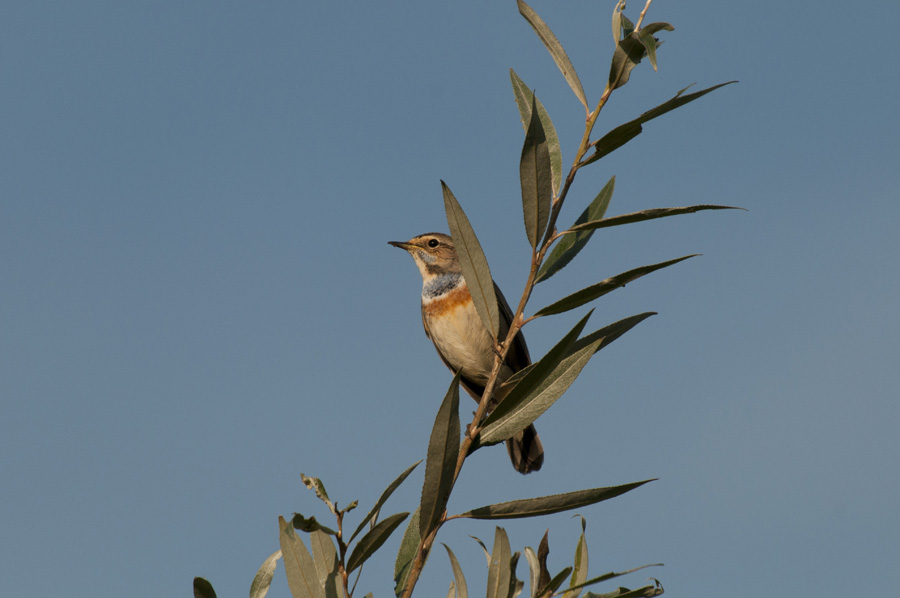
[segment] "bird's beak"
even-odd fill
[[[406,242],[391,241],[387,244],[409,251],[416,246],[410,243]]]

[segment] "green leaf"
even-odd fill
[[[547,146],[550,158],[552,186],[554,196],[559,192],[562,179],[562,157],[559,139],[554,126],[546,110],[540,100],[536,98],[533,92],[511,68],[510,75],[516,102],[520,113],[523,129],[527,132],[531,119],[533,102],[536,103],[538,115],[540,118],[547,142]]]
[[[540,595],[543,596],[547,596],[553,594],[562,584],[572,571],[572,567],[567,567],[551,579],[549,583],[541,590]]]
[[[642,124],[695,100],[719,88],[737,81],[730,81],[684,96],[680,95],[689,88],[681,89],[674,97],[660,105],[644,113],[639,117],[612,130],[591,145],[595,147],[595,152],[581,163],[582,167],[601,158],[622,146],[642,132]]]
[[[622,37],[622,11],[623,7],[620,0],[615,6],[612,17],[612,33],[614,42],[617,46]]]
[[[459,452],[460,424],[458,411],[459,403],[459,373],[454,378],[436,416],[428,447],[424,480],[421,501],[419,522],[421,538],[425,538],[437,525],[443,515],[452,488],[453,476]]]
[[[635,26],[633,22],[627,17],[622,12],[621,17],[621,22],[622,30],[625,36],[629,35],[635,30]],[[624,0],[621,5],[624,10],[625,5]]]
[[[642,59],[645,53],[644,45],[640,42],[638,34],[632,32],[624,37],[616,46],[613,57],[608,80],[608,87],[614,90],[625,85],[629,81],[631,71]]]
[[[612,62],[608,82],[608,87],[614,90],[625,85],[629,81],[631,71],[642,59],[646,55],[652,53],[651,61],[655,70],[657,40],[652,35],[661,30],[675,30],[669,23],[652,23],[637,31],[631,30],[626,32],[625,37],[617,43]]]
[[[520,557],[519,551],[512,554],[510,561],[510,580],[507,592],[507,598],[516,598],[521,592],[524,586],[524,582],[518,579],[516,575],[517,564]]]
[[[453,241],[460,263],[462,273],[480,318],[496,341],[499,329],[499,319],[498,304],[488,263],[478,240],[463,210],[447,185],[441,181],[447,219]]]
[[[487,566],[490,567],[491,561],[491,554],[487,549],[483,541],[481,541],[478,537],[470,535],[470,537],[476,541],[482,549],[487,561]]]
[[[511,551],[508,537],[504,529],[496,526],[495,537],[488,574],[486,596],[488,598],[507,598],[510,582],[511,572],[510,565]]]
[[[616,591],[602,594],[596,594],[589,592],[585,594],[584,598],[653,598],[661,595],[665,592],[658,580],[654,580],[655,585],[651,586],[646,586],[633,590],[629,590],[628,588],[620,587]]]
[[[646,53],[653,69],[657,72],[656,51],[661,42],[653,36],[661,30],[673,31],[674,27],[667,23],[657,22],[651,23],[643,27],[638,33],[640,42],[644,45]]]
[[[201,577],[195,577],[193,580],[193,590],[194,598],[216,598],[216,594],[210,582]]]
[[[325,598],[324,588],[318,584],[318,576],[314,562],[306,547],[291,526],[283,517],[279,516],[280,541],[289,588],[293,598]]]
[[[693,213],[700,211],[707,210],[744,209],[731,206],[705,204],[684,207],[662,208],[650,209],[632,213],[610,217],[575,225],[567,231],[577,232],[622,225],[678,215]]]
[[[255,576],[252,582],[249,594],[250,598],[265,598],[272,582],[277,565],[277,561],[282,558],[282,551],[278,550],[268,557],[261,566]]]
[[[656,57],[657,39],[645,29],[642,29],[638,35],[638,39],[645,48],[645,52],[649,60],[654,71],[658,72]]]
[[[610,499],[625,493],[653,480],[646,480],[639,482],[611,487],[596,488],[534,498],[517,500],[480,507],[453,517],[495,520],[500,519],[523,518],[541,516],[575,509]]]
[[[468,598],[467,589],[467,584],[461,568],[455,555],[447,545],[443,544],[448,554],[453,572],[455,582],[456,594],[458,598]]]
[[[532,598],[537,598],[536,593],[538,589],[540,571],[540,567],[537,555],[531,547],[524,547],[524,553],[529,565],[530,581],[531,594]]]
[[[549,408],[569,386],[583,365],[572,372],[573,364],[568,364],[569,370],[561,367],[570,349],[577,339],[591,314],[589,313],[543,357],[539,360],[484,421],[476,440],[479,446],[494,444],[505,440],[522,430],[534,421]]]
[[[596,284],[576,292],[536,312],[534,317],[538,317],[562,313],[579,307],[654,271],[673,265],[697,255],[693,254],[651,265],[636,268],[604,280]]]
[[[325,590],[326,598],[337,598],[343,596],[343,589],[338,577],[338,558],[333,540],[322,530],[315,530],[310,536],[310,543],[312,550],[313,560],[316,567],[319,583]]]
[[[395,596],[400,596],[406,584],[411,568],[413,562],[416,555],[420,539],[419,522],[419,509],[417,509],[410,518],[400,544],[394,570],[395,592]]]
[[[306,518],[298,513],[294,513],[292,520],[292,524],[294,528],[307,533],[311,533],[317,530],[321,530],[328,534],[336,536],[337,532],[327,527],[320,524],[315,517]]]
[[[382,506],[392,494],[421,462],[420,460],[408,468],[395,479],[384,491],[372,509],[358,526],[346,544],[350,544],[356,536],[360,533],[367,523],[372,522],[373,525]]]
[[[309,477],[301,473],[300,475],[303,482],[306,487],[315,491],[318,498],[324,502],[325,502],[332,514],[337,515],[338,513],[336,506],[329,498],[323,484],[320,479],[313,477]]]
[[[549,255],[544,261],[535,278],[536,283],[540,282],[549,278],[568,264],[589,241],[593,233],[589,231],[579,231],[573,234],[564,234],[555,245]],[[611,200],[615,185],[615,176],[613,176],[586,209],[582,213],[575,222],[573,226],[602,219],[605,214]]]
[[[645,312],[632,316],[628,317],[608,325],[578,340],[573,347],[572,352],[576,353],[587,347],[595,345],[596,341],[600,341],[594,352],[598,352],[619,338],[632,328],[642,321],[651,316],[656,315],[656,312]]]
[[[572,574],[570,581],[570,589],[566,590],[562,598],[577,598],[580,594],[580,587],[587,579],[588,568],[589,564],[588,557],[588,549],[585,537],[585,531],[586,523],[584,517],[581,517],[582,528],[582,532],[576,546]]]
[[[651,564],[638,567],[622,572],[610,572],[584,581],[576,585],[571,585],[566,591],[574,590],[606,581],[635,572],[642,569],[650,567],[663,566],[660,562],[656,564]]]
[[[548,223],[553,192],[550,158],[547,141],[536,106],[536,98],[532,96],[533,105],[531,118],[526,134],[520,159],[520,180],[525,227],[530,244],[534,250],[542,239]]]
[[[608,325],[582,338],[575,342],[566,356],[566,359],[574,359],[582,350],[600,340],[600,344],[596,347],[595,352],[599,351],[610,344],[646,318],[656,314],[656,312],[646,312],[628,317]],[[526,376],[535,365],[531,365],[517,372],[504,383],[504,389],[513,387]]]
[[[404,521],[409,514],[408,512],[396,514],[386,518],[378,523],[368,532],[361,537],[354,548],[347,562],[346,570],[348,574],[355,570],[361,565],[379,548],[380,548],[397,527]]]
[[[561,44],[547,25],[528,4],[521,0],[517,0],[520,14],[527,20],[550,53],[569,85],[586,110],[589,110],[585,94],[582,85],[572,64]]]

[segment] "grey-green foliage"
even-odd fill
[[[342,509],[330,498],[321,479],[301,475],[301,480],[325,505],[336,523],[327,525],[296,512],[290,521],[279,517],[279,549],[264,561],[251,585],[250,598],[265,598],[280,558],[283,562],[288,584],[294,598],[351,598],[363,566],[406,521],[394,568],[395,594],[410,597],[442,526],[452,520],[526,518],[579,509],[622,495],[652,480],[514,499],[450,514],[447,505],[464,462],[480,448],[503,442],[535,421],[561,399],[593,356],[655,312],[638,313],[585,333],[590,311],[543,356],[502,382],[489,379],[475,416],[463,436],[459,413],[459,374],[454,378],[437,413],[428,442],[421,497],[413,513],[401,512],[381,518],[381,511],[394,491],[409,477],[418,462],[394,479],[348,537],[344,533],[345,519],[358,504],[355,500]],[[617,181],[611,176],[569,227],[557,226],[577,173],[628,143],[643,131],[643,125],[733,82],[721,83],[689,94],[686,87],[664,102],[598,137],[592,131],[610,95],[627,84],[645,56],[655,72],[662,42],[655,36],[675,29],[667,22],[642,23],[651,4],[648,0],[635,23],[624,14],[625,0],[617,1],[612,17],[613,50],[603,92],[593,109],[573,63],[549,25],[523,0],[517,0],[518,10],[540,39],[584,110],[585,131],[565,172],[561,140],[546,108],[518,74],[510,68],[511,85],[524,132],[519,168],[524,227],[529,247],[530,272],[507,331],[500,330],[500,311],[489,264],[470,220],[447,184],[441,181],[445,213],[464,276],[480,319],[494,337],[498,368],[518,331],[531,320],[577,309],[645,275],[695,256],[687,255],[603,277],[600,281],[562,297],[527,317],[525,311],[534,286],[562,272],[583,251],[600,229],[710,210],[736,209],[716,204],[653,208],[608,217]],[[659,582],[632,590],[622,587],[598,595],[584,588],[636,571],[612,572],[590,578],[584,518],[571,565],[552,573],[548,565],[549,541],[546,533],[537,551],[529,547],[513,553],[505,530],[497,527],[491,552],[477,537],[488,564],[486,595],[492,598],[516,598],[526,585],[515,574],[521,553],[529,566],[530,598],[620,598],[658,596],[663,590]],[[446,546],[453,577],[447,597],[467,598],[470,589],[454,552]],[[215,598],[213,587],[203,578],[194,578],[194,593],[197,598]],[[490,402],[495,391],[504,398],[497,406]],[[307,536],[310,550],[297,530]]]
[[[548,538],[546,534],[537,553],[530,547],[524,547],[524,552],[529,569],[529,593],[525,595],[534,598],[579,598],[584,589],[650,567],[662,566],[658,564],[650,564],[624,571],[607,573],[589,578],[588,546],[586,538],[586,521],[581,517],[582,531],[575,547],[571,566],[567,566],[552,575],[547,568]],[[520,553],[512,553],[506,530],[496,526],[493,548],[489,553],[482,540],[473,537],[485,552],[487,563],[487,584],[485,594],[486,598],[515,598],[523,593],[525,583],[517,578],[517,569]],[[469,585],[453,551],[445,545],[450,561],[454,579],[449,596],[456,598],[467,598]],[[639,596],[652,597],[662,594],[662,588],[658,583],[633,590],[622,587],[604,594],[584,593],[583,598],[596,598],[600,596]]]

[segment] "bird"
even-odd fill
[[[478,314],[461,269],[459,260],[451,236],[441,233],[425,233],[404,242],[390,241],[390,245],[406,250],[414,260],[422,276],[423,282],[421,299],[422,319],[426,335],[433,343],[444,364],[455,374],[459,374],[461,386],[479,403],[494,366],[495,352],[491,332],[487,329]],[[536,430],[533,423],[506,441],[507,450],[514,468],[523,475],[539,470],[543,464],[544,450]],[[523,335],[520,329],[513,340],[500,371],[494,394],[487,408],[492,410],[509,391],[501,385],[515,373],[531,364],[530,355]],[[499,339],[506,339],[513,314],[499,287],[494,283],[499,315]]]

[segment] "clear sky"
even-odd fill
[[[299,473],[319,476],[339,503],[360,499],[360,518],[397,473],[424,456],[433,417],[451,379],[420,328],[419,275],[409,257],[385,242],[446,229],[439,180],[445,180],[468,213],[505,295],[518,298],[529,265],[519,199],[518,164],[523,134],[509,82],[510,66],[535,89],[555,121],[567,164],[580,138],[584,112],[513,2],[66,2],[5,1],[0,9],[0,554],[0,587],[7,596],[184,596],[196,574],[210,579],[220,596],[244,596],[259,564],[278,547],[277,516],[298,512],[327,519],[323,506],[301,484]],[[453,513],[504,500],[660,478],[628,495],[584,509],[593,575],[661,561],[666,566],[620,580],[633,588],[655,575],[672,596],[844,596],[900,586],[900,404],[900,259],[900,130],[896,43],[889,27],[900,19],[897,2],[657,2],[648,19],[674,23],[659,53],[659,73],[642,63],[599,119],[598,134],[638,115],[688,85],[740,81],[646,125],[642,136],[578,176],[560,223],[570,223],[612,174],[618,179],[609,214],[698,203],[736,204],[749,211],[707,212],[601,231],[567,269],[537,289],[529,311],[620,271],[692,253],[704,254],[620,289],[597,302],[590,329],[647,310],[660,312],[596,356],[566,396],[537,422],[548,455],[542,471],[524,478],[513,471],[502,448],[478,452],[466,466],[449,507]],[[568,50],[593,103],[609,68],[611,1],[533,1]],[[536,543],[551,528],[551,569],[568,566],[581,526],[568,515],[506,523],[514,550]],[[440,535],[461,559],[474,596],[484,591],[484,560],[469,534],[491,540],[492,523],[456,521]],[[364,570],[359,589],[390,597],[399,533]],[[585,309],[526,326],[532,355],[542,355]],[[453,575],[440,547],[428,564],[418,594],[443,597]],[[415,509],[421,469],[391,499],[384,514]],[[270,596],[288,595],[281,566]]]

